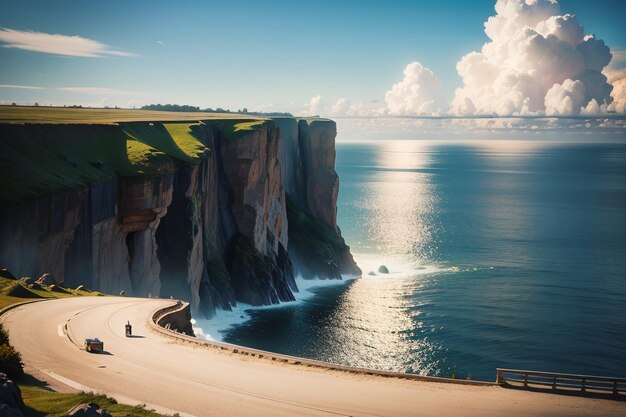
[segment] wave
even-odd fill
[[[333,279],[305,279],[301,276],[296,277],[296,281],[299,291],[294,293],[295,301],[263,306],[254,306],[243,303],[238,303],[231,311],[223,310],[217,310],[215,315],[210,319],[191,319],[194,332],[196,337],[212,341],[222,341],[225,334],[230,329],[245,323],[251,318],[250,312],[255,310],[274,309],[297,305],[302,303],[315,295],[312,290],[315,288],[331,286],[345,285],[358,277],[350,275],[342,275],[343,280]]]

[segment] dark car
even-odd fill
[[[87,352],[94,353],[98,353],[103,352],[103,342],[97,338],[88,338],[86,339],[85,340],[85,349]]]

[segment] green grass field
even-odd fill
[[[222,138],[229,141],[243,138],[264,125],[270,119],[226,113],[207,113],[197,112],[187,113],[118,109],[95,109],[44,107],[0,106],[0,190],[0,206],[12,206],[33,198],[59,191],[84,188],[89,184],[111,180],[116,178],[153,177],[175,172],[179,164],[195,165],[211,150],[204,144],[208,126],[220,132]],[[307,123],[330,123],[328,119],[306,118]]]
[[[125,122],[143,122],[158,121],[162,122],[195,121],[218,119],[241,119],[243,115],[231,113],[180,112],[172,112],[124,109],[100,109],[52,107],[40,106],[36,107],[20,106],[0,106],[0,123],[47,123],[70,124],[107,124]],[[248,119],[263,119],[255,116],[244,116]]]
[[[174,172],[178,164],[198,164],[204,155],[211,151],[203,144],[203,125],[212,125],[228,140],[240,137],[265,123],[267,119],[252,117],[243,118],[236,114],[200,113],[181,113],[137,110],[57,108],[43,107],[0,106],[0,189],[4,190],[0,195],[0,203],[11,205],[39,196],[62,190],[82,188],[91,183],[111,180],[118,177],[152,177]]]

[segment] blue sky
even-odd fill
[[[113,52],[96,57],[68,56],[4,46],[0,48],[0,96],[2,102],[70,104],[133,106],[154,102],[188,104],[204,107],[243,108],[301,112],[310,107],[312,98],[319,96],[327,111],[341,98],[373,108],[385,105],[385,93],[402,79],[405,66],[414,61],[431,70],[441,83],[441,96],[450,103],[462,81],[455,67],[462,57],[490,40],[484,33],[484,22],[494,14],[494,1],[330,1],[304,2],[282,1],[191,1],[183,2],[153,1],[87,2],[14,1],[4,0],[0,2],[0,28],[80,37],[98,42]],[[595,33],[615,52],[626,48],[625,1],[561,0],[561,13],[575,13],[587,33]],[[8,86],[31,86],[45,89],[27,89]]]

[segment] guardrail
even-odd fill
[[[562,390],[586,392],[607,393],[615,395],[626,394],[626,378],[621,378],[571,374],[555,373],[535,371],[497,368],[497,374],[496,383],[503,385],[520,386],[527,388],[532,387],[549,387],[553,390]]]

